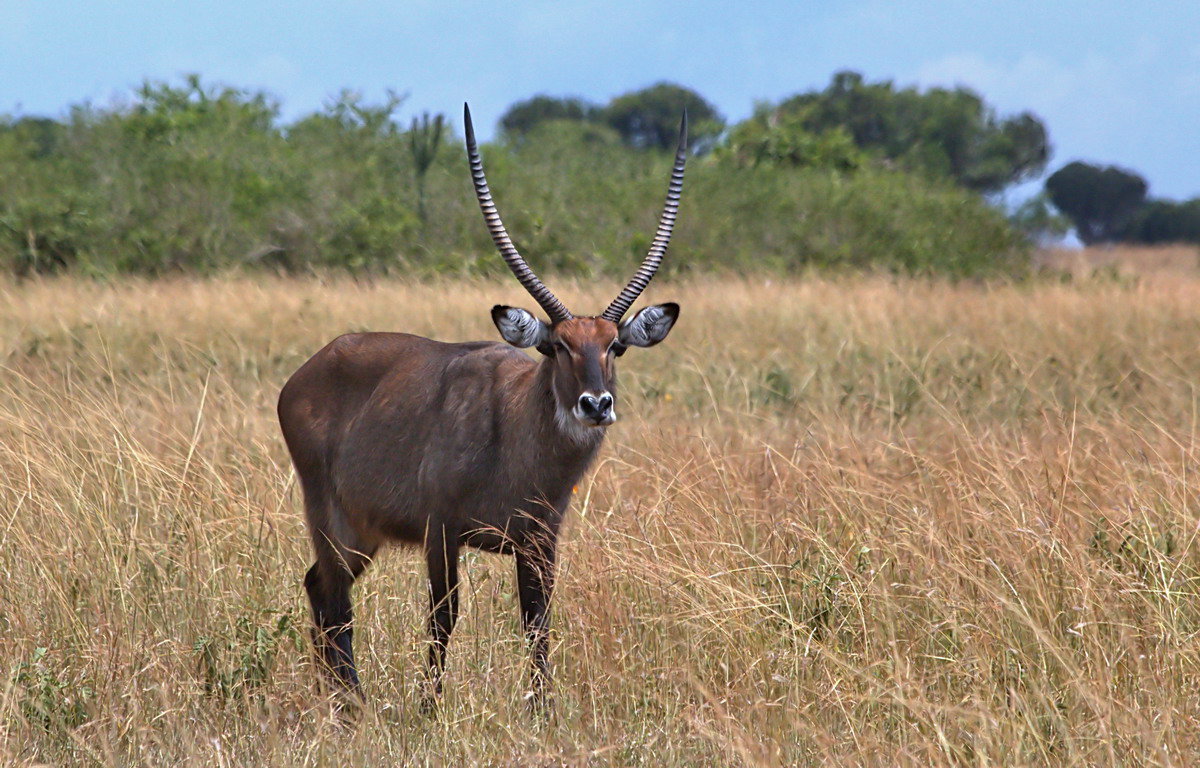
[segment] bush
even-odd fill
[[[254,264],[298,269],[316,266],[404,273],[503,272],[472,195],[464,153],[458,140],[420,142],[422,154],[397,119],[402,99],[392,94],[380,105],[347,91],[318,113],[281,126],[276,103],[264,94],[204,84],[194,76],[179,85],[149,83],[138,90],[132,103],[105,109],[76,108],[64,122],[21,120],[0,123],[0,267],[17,274],[71,269],[89,273],[209,271]],[[875,267],[902,272],[974,275],[1012,269],[1022,263],[1019,238],[981,198],[951,185],[868,164],[843,133],[809,134],[798,123],[740,125],[720,152],[691,159],[680,223],[667,269],[795,269],[813,266]],[[568,120],[540,122],[512,143],[484,147],[490,182],[511,233],[538,269],[585,275],[625,276],[650,245],[672,161],[669,152],[632,149],[606,125]]]
[[[682,243],[700,250],[701,239],[709,256],[707,266],[729,266],[739,269],[769,268],[792,271],[808,267],[871,268],[910,274],[945,274],[959,277],[1018,272],[1025,267],[1027,250],[1002,214],[971,192],[894,171],[874,170],[845,174],[816,169],[800,171],[762,168],[699,174],[692,188],[692,197],[704,199],[704,214],[689,216]]]
[[[72,677],[70,673],[60,667],[56,668],[47,657],[48,649],[42,646],[34,650],[30,661],[20,663],[14,672],[12,680],[18,693],[20,712],[26,721],[47,731],[74,729],[86,722],[89,716],[89,703],[95,696],[91,686]]]
[[[752,118],[737,125],[720,151],[721,156],[740,166],[757,166],[765,164],[774,166],[824,168],[842,171],[854,171],[867,163],[867,155],[855,145],[853,138],[845,129],[838,127],[817,134],[805,128],[802,120],[794,115],[776,114],[760,109]]]

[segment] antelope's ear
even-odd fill
[[[621,323],[618,335],[618,342],[625,346],[650,347],[664,340],[678,318],[680,309],[677,303],[665,303],[644,308],[631,318]]]
[[[525,348],[542,345],[549,340],[550,330],[549,326],[524,309],[501,305],[496,305],[491,309],[492,318],[502,337],[506,342],[516,347]]]

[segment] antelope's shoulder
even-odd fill
[[[460,401],[460,407],[470,410],[487,408],[485,402],[503,395],[514,382],[522,381],[532,374],[537,365],[526,353],[507,344],[494,342],[468,342],[448,345],[447,356],[442,365],[438,377],[440,385],[446,396]]]
[[[487,341],[475,341],[473,342],[447,343],[436,342],[445,348],[448,367],[459,373],[474,371],[482,372],[508,369],[519,370],[536,366],[535,362],[524,352],[506,343]]]
[[[497,382],[508,380],[537,365],[527,354],[506,344],[490,341],[444,342],[410,334],[390,332],[369,332],[344,335],[330,343],[323,352],[326,364],[333,374],[356,380],[376,388],[373,399],[396,400],[396,394],[404,393],[402,400],[439,400],[452,395],[487,389]]]
[[[397,332],[355,332],[338,336],[316,355],[328,366],[345,370],[368,368],[380,368],[405,367],[422,362],[448,364],[461,358],[468,358],[468,362],[498,361],[510,358],[512,353],[528,358],[507,345],[489,341],[467,342],[443,342],[412,334]]]

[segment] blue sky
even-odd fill
[[[696,88],[733,120],[747,116],[756,100],[776,100],[801,90],[823,87],[835,70],[849,68],[904,84],[971,85],[1004,113],[1030,109],[1046,120],[1055,148],[1052,169],[1074,158],[1125,165],[1148,177],[1153,195],[1180,198],[1200,194],[1200,2],[1041,1],[895,0],[891,2],[629,2],[580,0],[462,2],[423,0],[264,3],[220,0],[177,2],[65,0],[0,0],[0,113],[62,115],[67,105],[87,99],[104,104],[127,93],[145,78],[168,79],[193,71],[211,80],[267,89],[281,99],[288,118],[311,111],[345,86],[378,100],[388,87],[410,94],[405,111],[442,110],[457,119],[462,101],[469,100],[485,137],[508,104],[537,93],[582,95],[599,101],[664,78]]]

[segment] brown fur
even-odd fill
[[[547,679],[547,628],[556,536],[572,491],[598,450],[605,427],[585,427],[568,414],[582,391],[615,391],[613,342],[619,333],[616,324],[601,318],[570,318],[554,325],[545,355],[539,362],[508,345],[490,342],[444,343],[402,333],[364,333],[341,336],[314,355],[284,384],[278,404],[279,418],[301,485],[317,560],[304,580],[313,606],[317,652],[338,683],[353,690],[358,684],[351,644],[350,586],[385,541],[422,545],[430,574],[431,622],[430,680],[433,694],[439,690],[445,650],[457,611],[457,558],[460,545],[516,555],[523,620],[534,649],[534,682],[539,701]]]

